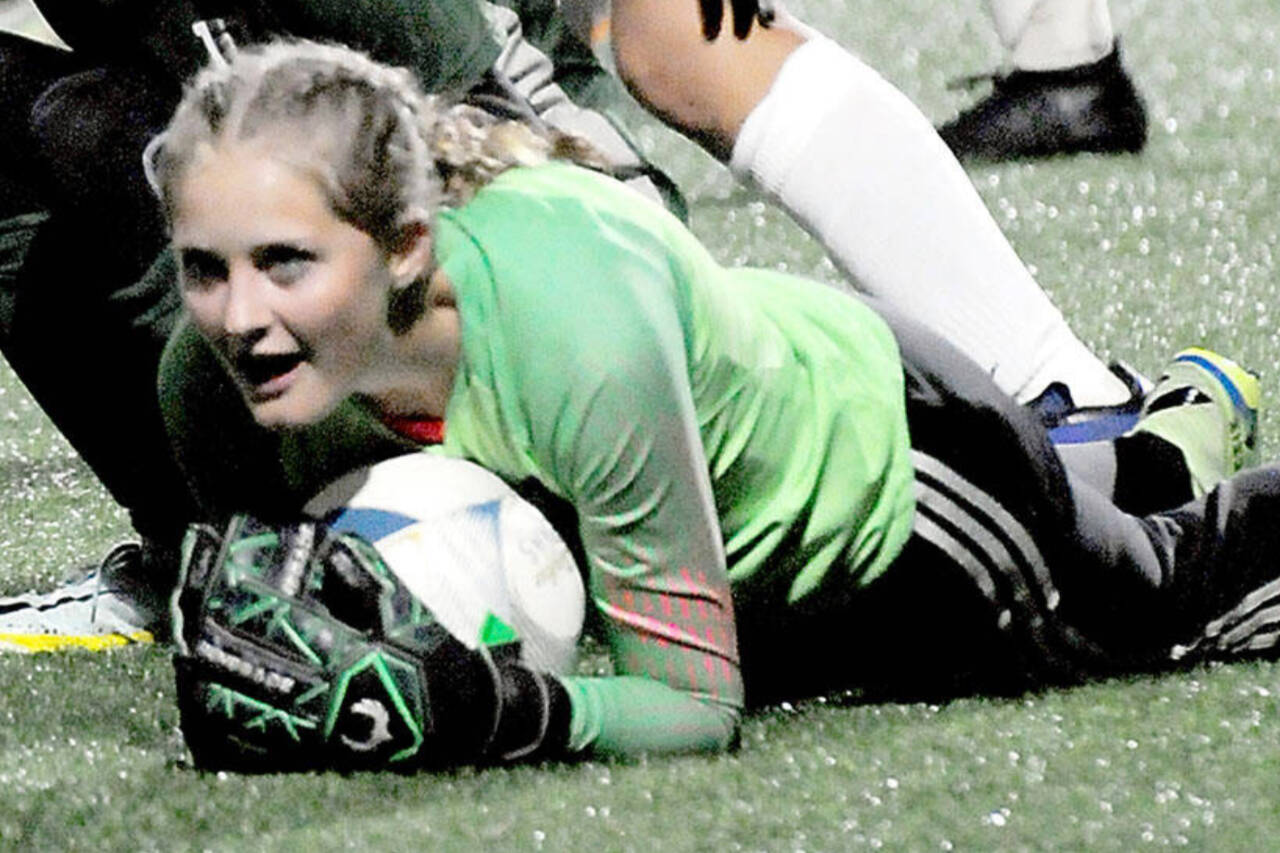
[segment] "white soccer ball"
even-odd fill
[[[306,506],[307,514],[360,535],[372,543],[406,588],[423,602],[450,633],[471,648],[502,641],[513,633],[520,642],[520,659],[531,668],[562,674],[572,670],[585,615],[585,595],[581,575],[567,546],[545,518],[496,475],[469,461],[413,452],[359,469],[333,482]]]

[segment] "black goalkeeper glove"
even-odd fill
[[[239,515],[221,536],[207,526],[193,526],[184,545],[181,580],[173,601],[179,650],[174,663],[182,728],[197,767],[272,772],[282,770],[447,767],[468,763],[551,756],[563,751],[569,728],[568,697],[559,681],[520,665],[515,646],[471,649],[450,634],[398,580],[367,541],[313,521],[273,527]]]
[[[757,19],[765,26],[771,24],[777,14],[773,0],[730,0],[732,13],[734,36],[739,39],[745,39],[750,31],[753,21]],[[720,34],[724,13],[724,0],[699,0],[701,13],[704,38],[709,41],[716,39]]]

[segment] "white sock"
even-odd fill
[[[965,172],[923,114],[896,88],[831,40],[815,36],[788,57],[768,93],[748,117],[736,141],[730,165],[772,195],[818,238],[858,288],[891,304],[950,340],[992,375],[999,387],[1023,403],[1035,397],[1053,380],[1066,383],[1078,405],[1103,405],[1128,399],[1127,389],[1079,340],[1015,254]]]
[[[1096,62],[1111,52],[1115,39],[1109,12],[1108,0],[989,0],[990,9],[999,38],[1008,52],[1013,68],[1021,70],[1056,70]]]

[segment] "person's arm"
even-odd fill
[[[573,702],[571,749],[623,752],[724,748],[733,738],[742,697],[732,608],[721,535],[693,409],[682,345],[673,316],[655,316],[642,305],[614,305],[588,306],[580,318],[595,318],[601,333],[587,335],[560,351],[565,369],[574,371],[564,406],[545,424],[556,479],[570,485],[590,570],[590,596],[605,623],[617,678],[564,680]]]
[[[532,224],[505,227],[510,245],[486,246],[474,267],[497,282],[484,325],[485,357],[494,359],[498,406],[541,479],[575,506],[588,563],[590,600],[603,619],[616,675],[602,678],[561,677],[572,702],[570,750],[628,754],[725,748],[735,740],[743,695],[724,548],[695,411],[683,336],[668,268],[661,259],[641,252],[614,252],[615,244],[581,232],[572,240],[560,224],[548,235],[546,211],[512,211],[509,216]],[[541,235],[539,252],[516,236],[524,231]]]
[[[733,739],[742,698],[733,615],[722,540],[694,412],[682,337],[672,304],[643,298],[654,294],[615,281],[590,293],[577,293],[574,303],[541,314],[560,329],[543,327],[548,352],[520,360],[521,381],[532,413],[534,451],[550,469],[546,473],[565,488],[578,513],[580,534],[589,563],[591,600],[603,617],[617,677],[563,679],[573,703],[570,749],[621,753],[724,748]],[[618,278],[649,271],[619,269]],[[531,340],[532,329],[517,339]]]

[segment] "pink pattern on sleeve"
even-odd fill
[[[645,575],[627,577],[610,574],[602,578],[596,604],[613,625],[614,661],[630,674],[644,674],[663,679],[674,688],[715,698],[740,693],[734,617],[727,584],[718,589],[707,581],[706,572],[694,573],[683,567],[677,572],[665,576]]]

